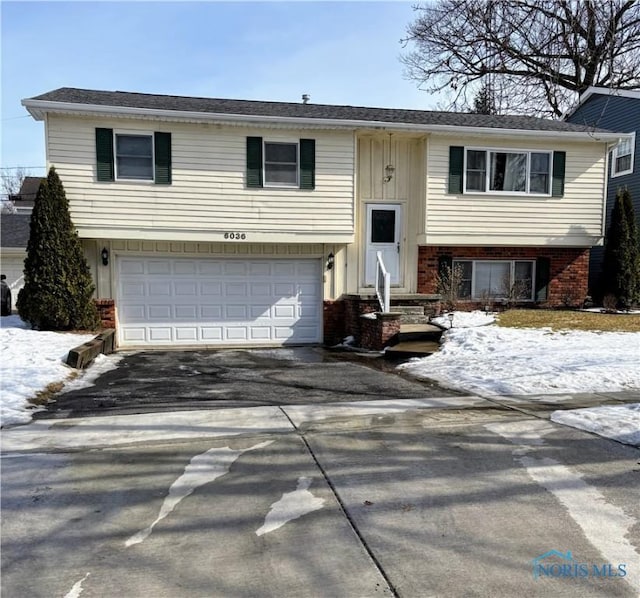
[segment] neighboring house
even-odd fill
[[[23,286],[23,281],[24,260],[26,256],[26,249],[30,232],[30,214],[18,213],[14,214],[1,214],[0,219],[0,267],[1,273],[7,275],[7,282],[11,288],[14,308],[17,300],[18,293]]]
[[[608,180],[607,203],[605,232],[610,224],[609,219],[619,187],[627,187],[631,195],[637,220],[640,224],[640,91],[630,91],[591,87],[581,97],[579,103],[564,119],[568,122],[589,126],[605,128],[632,134],[611,150],[608,171]],[[604,253],[603,247],[595,247],[591,252],[589,288],[596,295],[600,295],[599,289]]]
[[[73,221],[83,242],[96,284],[98,298],[116,300],[119,346],[186,345],[272,345],[331,341],[354,328],[353,301],[369,301],[374,292],[377,251],[391,273],[391,298],[415,300],[436,292],[438,268],[451,263],[463,271],[463,297],[470,305],[504,297],[515,286],[523,302],[548,306],[581,303],[586,295],[589,248],[602,242],[605,174],[608,148],[620,135],[588,127],[532,118],[294,103],[227,100],[62,88],[22,102],[34,118],[46,121],[47,164],[55,166],[65,186]]]
[[[40,184],[43,180],[42,177],[26,176],[23,180],[19,191],[17,194],[9,195],[8,198],[14,205],[18,213],[23,214],[30,214],[34,206],[35,200]]]

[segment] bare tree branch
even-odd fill
[[[407,27],[407,36],[402,42],[411,49],[402,57],[408,78],[416,80],[421,88],[431,92],[447,90],[454,94],[453,107],[460,108],[466,97],[487,85],[492,91],[498,112],[523,113],[559,117],[591,86],[631,89],[640,89],[640,5],[637,0],[435,0],[430,4],[414,7],[418,17]]]

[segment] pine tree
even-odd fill
[[[30,233],[24,272],[24,286],[18,295],[17,308],[20,316],[34,328],[48,330],[95,329],[99,323],[97,311],[92,299],[94,288],[89,267],[83,253],[81,244],[70,218],[68,201],[62,184],[53,166],[38,190],[31,218]]]
[[[498,113],[493,92],[489,84],[484,84],[476,94],[474,98],[474,105],[471,112],[477,114],[493,115]]]
[[[603,269],[603,290],[605,296],[610,294],[616,297],[621,307],[628,307],[637,303],[640,299],[640,251],[637,226],[634,210],[629,191],[626,187],[618,190],[611,217],[611,223],[607,233]]]

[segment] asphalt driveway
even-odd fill
[[[124,352],[117,368],[99,377],[93,386],[59,394],[49,405],[47,411],[37,414],[37,418],[66,417],[121,413],[140,413],[156,411],[290,405],[353,401],[424,398],[460,395],[440,386],[402,377],[379,357],[363,357],[353,353],[329,351],[319,347],[304,348],[249,350]]]

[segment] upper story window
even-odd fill
[[[277,141],[265,140],[261,137],[246,137],[246,187],[251,188],[274,187],[286,188],[315,189],[315,139],[300,139],[296,141]]]
[[[635,140],[635,133],[631,136],[623,139],[614,149],[612,153],[612,157],[611,176],[614,177],[633,173]]]
[[[265,186],[287,186],[298,187],[298,143],[270,142],[264,141],[264,182]]]
[[[156,184],[167,185],[172,184],[172,138],[171,133],[165,132],[141,133],[131,134],[123,132],[115,132],[109,128],[95,128],[96,152],[96,178],[98,182],[127,181],[152,181]]]
[[[470,193],[474,194],[519,195],[528,195],[560,197],[564,195],[565,179],[566,151],[556,151],[510,150],[457,146],[449,146],[448,194]]]
[[[551,152],[545,152],[494,150],[469,148],[465,153],[465,184],[464,191],[470,193],[487,193],[550,194],[551,172]]]
[[[153,135],[141,135],[123,134],[115,133],[116,179],[147,180],[152,181],[154,177],[153,142]]]

